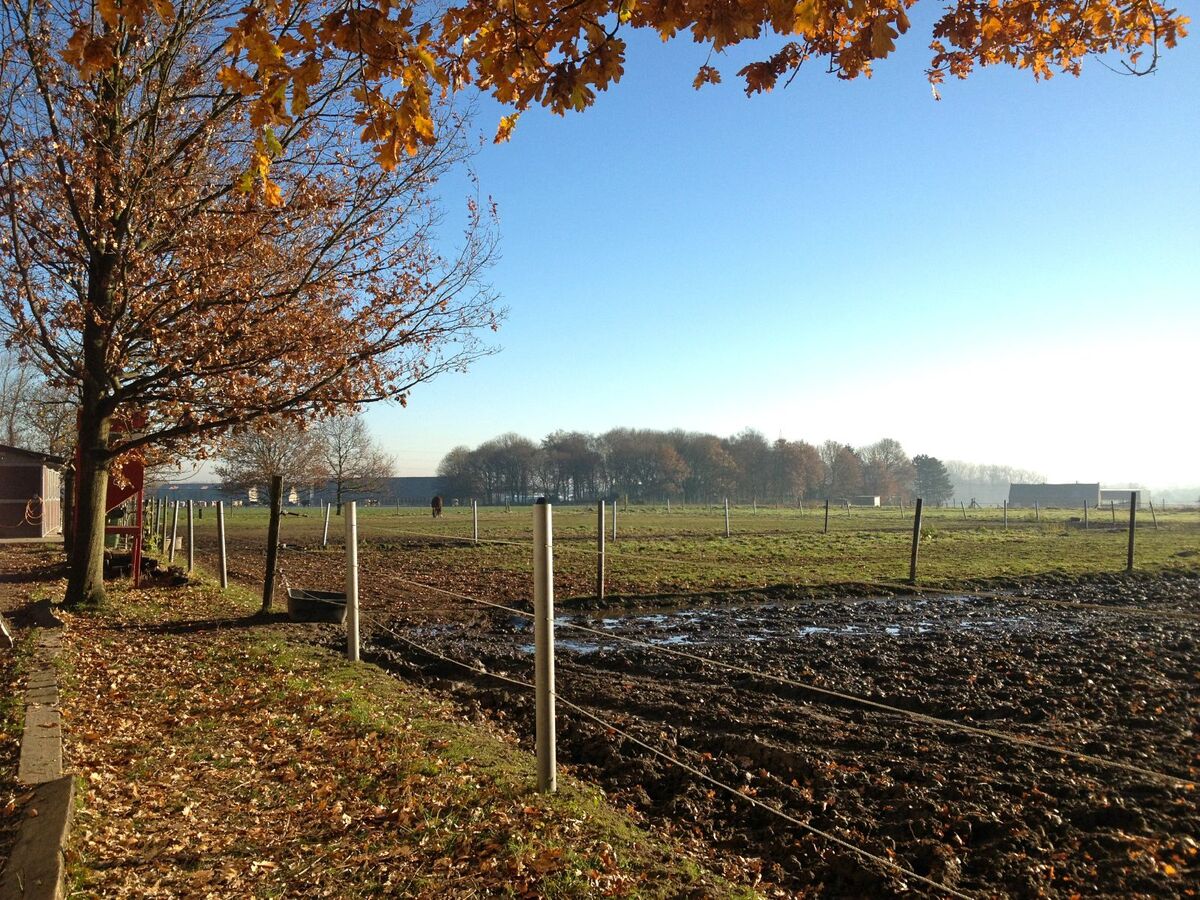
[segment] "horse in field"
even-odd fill
[[[443,501],[441,496],[433,496],[431,503],[432,514],[433,518],[437,518],[442,515],[443,507]]]

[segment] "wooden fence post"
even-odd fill
[[[1003,511],[1004,530],[1007,531],[1008,529],[1008,503],[1007,499],[1003,501],[1003,505],[1004,513]]]
[[[357,532],[356,501],[349,501],[344,505],[345,527],[346,564],[347,642],[346,659],[352,662],[360,662],[359,607],[358,582]]]
[[[826,498],[824,512],[824,524],[823,533],[828,534],[829,528],[829,510],[830,502],[828,498]]]
[[[271,477],[270,490],[270,512],[266,566],[261,613],[265,614],[270,612],[273,597],[278,556],[279,533],[282,508],[282,475],[276,475]]]
[[[922,523],[922,515],[923,499],[918,497],[915,504],[913,532],[911,552],[909,582],[915,585],[917,578],[918,562]]]
[[[1083,526],[1085,530],[1089,530],[1089,521],[1088,504],[1086,498],[1083,503]]]
[[[604,599],[605,581],[605,503],[602,501],[597,503],[597,574],[596,591],[598,599]]]
[[[1039,503],[1035,500],[1035,522],[1040,523],[1040,508]]]
[[[612,539],[615,543],[617,539],[618,529],[617,531],[618,511],[618,506],[616,498],[612,502]]]
[[[1152,516],[1152,520],[1154,525],[1155,530],[1158,530],[1158,526],[1156,513],[1152,499],[1149,503],[1149,508]]]
[[[175,550],[178,533],[178,523],[180,507],[180,501],[176,500],[174,504],[173,510],[169,549],[168,556],[168,562],[173,564],[175,556]]]
[[[729,501],[727,496],[724,501],[724,511],[725,533],[726,538],[730,538],[730,520]]]
[[[220,586],[223,590],[228,588],[227,557],[224,508],[223,501],[218,501],[217,506],[218,560]]]
[[[323,549],[327,547],[328,543],[329,529],[331,514],[333,505],[332,502],[326,504],[325,509],[324,524],[322,541],[321,545]]]
[[[554,600],[552,506],[540,497],[534,506],[534,584],[535,676],[535,737],[537,753],[537,789],[542,793],[556,792],[555,679],[553,604]]]
[[[1138,492],[1133,490],[1130,494],[1130,508],[1128,526],[1128,537],[1127,566],[1126,571],[1131,573],[1134,569],[1135,539],[1136,513]]]
[[[187,521],[186,525],[187,541],[187,571],[192,573],[194,566],[194,536],[193,501],[189,499],[187,502]]]

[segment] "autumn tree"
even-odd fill
[[[253,489],[262,497],[266,496],[273,477],[282,477],[285,497],[292,488],[309,488],[323,484],[330,477],[326,466],[323,442],[318,433],[290,420],[260,420],[255,428],[242,430],[224,440],[215,470],[225,490],[244,492]]]
[[[395,469],[395,460],[380,447],[371,436],[363,418],[357,415],[340,415],[325,420],[315,428],[315,437],[325,472],[334,489],[337,512],[341,514],[343,499],[348,493],[374,493],[380,490]]]
[[[437,140],[436,103],[445,91],[473,85],[510,109],[500,122],[496,139],[507,138],[522,111],[538,104],[557,113],[584,109],[623,75],[628,31],[647,30],[666,40],[684,33],[699,45],[703,60],[692,83],[698,88],[723,79],[713,62],[731,48],[748,43],[757,58],[737,70],[747,93],[769,91],[810,63],[845,80],[871,74],[876,62],[889,56],[912,25],[909,14],[919,0],[804,0],[794,3],[648,0],[543,0],[513,4],[484,0],[461,0],[438,7],[407,0],[349,3],[342,0],[252,0],[224,11],[226,66],[207,77],[253,97],[250,122],[254,128],[287,126],[295,114],[293,97],[310,98],[329,71],[348,55],[355,61],[355,118],[385,169]],[[934,88],[948,77],[965,78],[978,66],[1010,65],[1043,79],[1058,73],[1078,74],[1087,55],[1119,53],[1128,72],[1143,75],[1156,67],[1161,49],[1174,47],[1189,19],[1156,0],[942,0],[927,36],[930,52],[926,73]],[[80,17],[69,49],[77,67],[105,66],[122,48],[123,28],[155,17],[166,23],[184,17],[168,0],[128,0],[99,6],[100,15]]]
[[[949,501],[954,496],[954,489],[945,466],[938,458],[926,455],[916,455],[912,461],[915,472],[914,493],[926,503],[939,506]]]
[[[823,495],[826,500],[842,499],[858,493],[862,489],[863,471],[862,461],[852,447],[829,439],[820,446],[819,453],[824,468],[823,487]]]
[[[866,494],[878,496],[885,500],[909,496],[915,473],[912,463],[899,441],[891,438],[885,438],[859,450],[859,456],[863,462],[863,489]]]
[[[463,124],[448,103],[427,107],[438,124],[439,141],[423,141],[387,172],[380,168],[356,127],[364,76],[360,56],[329,48],[309,54],[313,77],[277,96],[281,113],[264,118],[259,88],[231,66],[231,33],[248,8],[225,0],[118,4],[0,0],[0,278],[0,330],[55,383],[66,385],[79,400],[78,532],[69,570],[67,602],[100,602],[104,501],[109,472],[118,457],[158,447],[201,455],[214,435],[264,416],[313,417],[372,400],[405,397],[412,387],[446,370],[461,368],[482,351],[476,332],[494,324],[491,298],[479,276],[493,249],[487,210],[471,206],[460,251],[445,259],[433,247],[441,214],[433,190],[437,179],[467,153]],[[258,47],[238,58],[266,61]]]

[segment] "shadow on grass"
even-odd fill
[[[289,621],[288,613],[284,612],[261,613],[257,612],[250,615],[176,621],[151,624],[127,626],[132,630],[142,631],[153,634],[192,634],[233,629],[246,629],[272,625]]]

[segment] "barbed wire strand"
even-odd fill
[[[818,828],[714,778],[701,770],[670,755],[641,740],[552,690],[551,694],[557,702],[653,754],[750,804],[760,808],[816,836],[829,841],[861,858],[865,859],[908,877],[959,900],[975,900],[974,896],[917,873],[893,861],[864,849],[823,829]],[[372,616],[363,618],[408,645],[435,658],[480,675],[486,675],[528,690],[537,690],[531,683],[469,665],[402,636]]]

